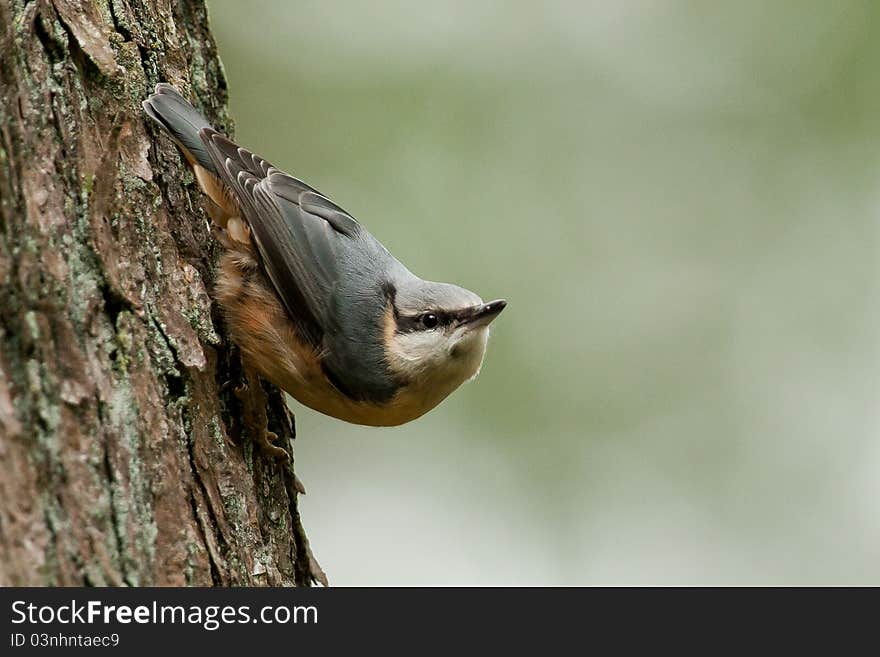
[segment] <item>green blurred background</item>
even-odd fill
[[[209,9],[226,71],[239,141],[327,193],[360,220],[400,259],[422,277],[459,283],[487,298],[506,297],[510,304],[495,326],[482,374],[424,418],[396,429],[362,429],[297,406],[296,468],[310,491],[300,504],[315,553],[334,584],[880,584],[880,479],[877,218],[880,207],[880,6],[872,2],[549,2],[213,2]]]

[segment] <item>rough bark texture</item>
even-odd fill
[[[224,78],[201,0],[0,0],[0,427],[0,585],[288,585],[309,583],[308,547],[298,516],[292,469],[266,460],[237,426],[240,409],[232,390],[240,377],[239,364],[209,299],[216,250],[193,178],[176,148],[144,118],[140,103],[158,81],[174,82],[221,129],[229,131]],[[290,452],[293,427],[280,393],[270,391],[270,425]]]

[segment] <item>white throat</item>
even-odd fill
[[[448,334],[440,331],[418,331],[394,334],[388,350],[388,358],[391,369],[409,383],[408,387],[425,401],[434,400],[433,407],[464,382],[473,378],[479,373],[485,352],[489,333],[488,327],[468,329],[465,325]]]

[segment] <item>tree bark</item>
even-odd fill
[[[298,515],[293,468],[266,460],[240,428],[240,405],[232,391],[240,380],[240,362],[209,299],[217,250],[195,181],[178,150],[144,118],[140,103],[159,80],[174,83],[221,129],[229,133],[225,81],[202,0],[0,0],[0,427],[0,585],[309,585],[310,552]],[[281,394],[267,384],[269,425],[290,453],[294,428]]]

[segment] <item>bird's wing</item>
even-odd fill
[[[200,134],[223,182],[231,189],[249,226],[264,268],[290,316],[306,340],[320,351],[325,333],[334,331],[335,321],[331,301],[340,276],[339,250],[351,247],[345,243],[358,235],[361,226],[351,216],[307,184],[275,168],[260,157],[237,145],[222,135],[210,129],[203,129]]]
[[[383,284],[386,268],[402,267],[353,217],[309,185],[277,169],[263,159],[240,147],[213,130],[206,128],[200,134],[223,182],[230,188],[250,228],[263,266],[294,324],[319,355],[326,375],[342,393],[353,399],[386,402],[395,394],[398,383],[388,371],[383,342],[386,299]]]

